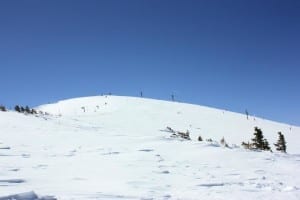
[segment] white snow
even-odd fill
[[[141,98],[110,96],[97,96],[72,99],[41,106],[36,109],[52,114],[43,116],[26,115],[14,112],[0,112],[0,197],[31,191],[35,191],[38,195],[50,195],[62,200],[79,199],[214,199],[300,199],[300,128],[295,126],[270,121],[250,116],[249,120],[242,114],[195,105]],[[265,137],[270,143],[274,153],[249,151],[239,147],[242,141],[250,141],[253,136],[255,126],[261,128]],[[277,153],[272,145],[278,138],[278,130],[283,133],[287,141],[287,148],[288,154]],[[170,137],[171,133],[165,130],[167,126],[179,131],[189,130],[192,140],[184,140]],[[223,136],[230,147],[228,149],[218,144]],[[197,139],[200,134],[204,140],[210,138],[216,142],[198,142]]]

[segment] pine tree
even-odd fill
[[[263,133],[258,127],[255,127],[255,131],[254,136],[256,136],[252,139],[253,143],[251,144],[250,145],[252,149],[265,150],[271,150],[271,149],[267,140],[267,139],[264,138]]]
[[[263,150],[264,144],[263,139],[263,135],[261,129],[260,129],[257,127],[255,127],[255,131],[254,135],[255,137],[251,140],[253,141],[252,145],[254,149],[258,149]]]
[[[198,138],[198,141],[203,141],[202,137],[200,135]]]
[[[1,105],[0,106],[0,111],[6,112],[7,111],[5,106]]]
[[[31,111],[28,105],[27,107],[26,105],[25,109],[26,113],[30,113]]]
[[[20,112],[24,113],[25,111],[25,109],[22,105],[20,108]]]
[[[279,151],[286,153],[286,142],[284,136],[281,132],[278,132],[279,136],[279,138],[277,142],[278,143],[273,144],[276,146],[276,150]]]
[[[20,106],[18,105],[16,105],[14,109],[15,109],[16,112],[21,112]]]

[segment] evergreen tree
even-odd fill
[[[271,149],[267,140],[265,138],[263,141],[263,150],[270,151],[271,151]]]
[[[255,131],[254,136],[256,136],[252,139],[253,143],[250,144],[250,145],[252,149],[265,150],[271,150],[271,149],[267,140],[267,139],[264,138],[263,133],[258,127],[255,127]]]
[[[28,105],[27,107],[26,105],[25,110],[26,113],[31,113],[31,111]]]
[[[264,148],[263,134],[261,130],[262,129],[260,129],[257,127],[255,127],[255,131],[254,135],[255,137],[251,140],[253,141],[252,145],[254,149],[258,149],[263,150]]]
[[[24,113],[25,111],[25,109],[22,105],[20,108],[20,112]]]
[[[202,137],[200,135],[198,138],[198,141],[203,141]]]
[[[14,109],[15,109],[16,112],[21,112],[20,106],[18,105],[16,105]]]
[[[7,111],[5,107],[6,106],[0,105],[0,111],[6,112]]]
[[[286,153],[286,142],[284,136],[281,132],[278,132],[279,136],[279,138],[277,142],[278,143],[273,144],[276,146],[276,150],[279,151]]]

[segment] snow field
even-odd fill
[[[252,117],[248,121],[245,115],[194,105],[139,98],[110,96],[101,96],[72,99],[52,104],[41,106],[37,109],[50,113],[50,116],[27,116],[14,112],[0,113],[0,196],[32,191],[42,195],[52,195],[59,199],[245,199],[300,199],[300,148],[298,144],[300,133],[300,128]],[[249,151],[238,147],[242,142],[252,139],[255,125],[261,128],[265,137],[272,145],[277,139],[277,132],[282,131],[287,141],[288,154]],[[188,141],[170,137],[171,133],[166,131],[167,125],[175,130],[184,131],[189,130],[192,140]],[[217,143],[201,142],[196,141],[200,134],[204,140],[210,138],[217,141],[224,137],[230,148],[225,148]]]

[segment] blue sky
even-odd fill
[[[173,92],[178,101],[187,102],[221,108],[237,112],[244,112],[246,108],[250,114],[278,121],[300,125],[300,0],[227,0],[180,0],[104,0],[61,0],[35,1],[31,0],[23,1],[8,0],[0,2],[0,64],[1,68],[0,103],[9,106],[17,104],[34,106],[72,97],[96,95],[110,92],[117,95],[138,96],[141,90],[147,98],[169,99]]]

